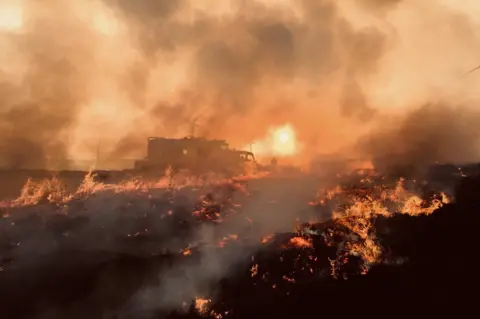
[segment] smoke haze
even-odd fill
[[[473,14],[480,9],[476,1],[435,0],[427,3],[412,0],[314,1],[305,0],[261,1],[126,0],[48,1],[4,0],[0,6],[0,144],[2,165],[10,166],[64,166],[67,159],[93,158],[100,144],[102,154],[111,158],[142,157],[146,138],[154,135],[178,137],[189,134],[195,125],[195,135],[227,139],[237,148],[263,138],[273,126],[291,124],[302,147],[301,158],[346,149],[370,156],[384,155],[393,145],[400,145],[394,150],[408,153],[405,158],[428,160],[419,151],[428,149],[429,160],[472,160],[480,157],[475,147],[478,137],[475,121],[480,84],[480,73],[463,74],[480,63],[479,17]]]

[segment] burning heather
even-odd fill
[[[70,317],[74,315],[115,318],[178,316],[198,316],[210,318],[229,318],[239,314],[243,295],[230,295],[231,288],[262,290],[267,294],[293,295],[296,289],[312,283],[331,285],[334,281],[355,280],[380,267],[398,267],[410,264],[409,256],[395,250],[388,239],[395,230],[391,221],[402,217],[415,218],[433,215],[451,201],[451,195],[438,191],[428,183],[414,180],[390,180],[375,174],[364,175],[356,173],[326,184],[310,175],[287,176],[252,176],[227,179],[211,177],[201,179],[179,175],[168,176],[155,182],[146,182],[139,179],[113,184],[97,182],[93,174],[88,174],[78,188],[71,193],[59,178],[26,183],[17,199],[1,203],[1,289],[7,289],[1,302],[9,302],[10,313],[24,316]],[[27,307],[19,305],[19,299],[32,298]],[[57,294],[65,289],[62,285],[70,286],[72,291],[63,296]],[[17,284],[24,275],[32,279],[24,285]],[[248,274],[236,284],[242,274]]]

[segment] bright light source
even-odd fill
[[[285,125],[285,126],[278,128],[272,130],[272,150],[275,155],[280,155],[284,156],[293,155],[296,151],[297,147],[296,142],[295,133],[289,125]]]
[[[269,130],[268,135],[263,138],[265,139],[255,140],[252,144],[245,147],[245,150],[252,150],[255,155],[259,157],[272,156],[290,156],[295,155],[298,151],[299,146],[297,141],[295,132],[289,124],[285,124],[284,126],[278,127],[274,127]]]
[[[290,139],[289,133],[287,132],[280,132],[278,137],[279,141],[280,142],[284,144],[288,142]]]
[[[23,16],[22,9],[20,6],[8,3],[0,3],[0,29],[9,31],[13,31],[21,28],[23,24]]]

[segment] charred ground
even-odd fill
[[[473,166],[456,175],[457,167],[432,169],[428,183],[414,178],[398,180],[396,176],[352,174],[324,184],[312,176],[280,177],[253,177],[228,180],[163,180],[154,184],[132,181],[116,184],[102,184],[88,175],[75,192],[70,191],[60,178],[27,185],[17,200],[3,202],[1,209],[0,309],[6,318],[263,318],[267,316],[275,318],[316,317],[328,315],[381,315],[387,309],[396,313],[424,310],[437,314],[447,308],[466,309],[473,298],[474,283],[477,278],[474,261],[478,220],[480,180]]]

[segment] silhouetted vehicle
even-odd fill
[[[175,171],[185,169],[196,173],[217,172],[231,174],[236,174],[244,172],[247,165],[251,165],[256,166],[255,155],[251,152],[231,149],[226,141],[222,140],[212,140],[187,136],[187,137],[178,139],[168,138],[152,137],[148,139],[146,158],[135,162],[135,169],[141,171],[157,172],[163,171],[170,167]]]

